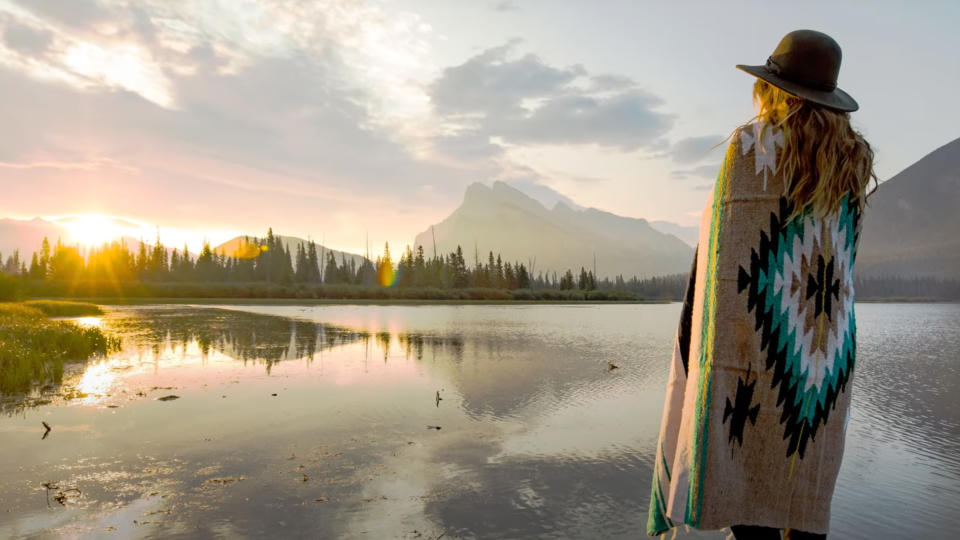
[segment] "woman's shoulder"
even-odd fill
[[[735,129],[731,143],[739,143],[744,154],[752,150],[760,149],[761,151],[782,148],[785,141],[785,137],[782,128],[768,122],[758,119],[742,125]]]
[[[731,135],[725,158],[725,173],[731,186],[727,193],[732,196],[742,196],[750,194],[769,196],[783,190],[777,177],[779,153],[785,144],[785,137],[781,129],[767,122],[756,120],[738,127]]]

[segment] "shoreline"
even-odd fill
[[[415,305],[585,305],[632,305],[681,303],[680,301],[664,299],[658,300],[592,300],[588,299],[580,300],[569,299],[547,300],[479,299],[412,299],[408,298],[380,299],[361,298],[355,299],[323,298],[248,298],[226,297],[221,298],[201,297],[186,298],[180,297],[97,297],[66,296],[62,297],[36,297],[32,300],[61,300],[87,302],[102,305],[145,305],[158,304],[181,305],[215,305],[219,304],[232,305]],[[958,304],[960,301],[923,298],[899,298],[883,299],[869,298],[855,301],[864,304]]]
[[[162,297],[136,297],[132,298],[116,297],[37,297],[38,300],[65,300],[90,302],[102,305],[198,304],[203,305],[225,304],[230,305],[538,305],[580,305],[584,304],[601,305],[642,304],[668,304],[676,302],[671,300],[574,300],[570,299],[556,300],[460,299],[344,299],[318,298],[237,298],[233,297],[217,298],[204,297],[196,298]]]

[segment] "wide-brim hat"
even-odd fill
[[[796,30],[783,37],[764,65],[737,65],[736,67],[777,87],[793,95],[834,110],[845,112],[851,112],[859,109],[858,103],[848,94],[837,86],[837,82],[842,56],[841,48],[834,39],[823,33],[811,30]]]

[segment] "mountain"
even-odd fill
[[[696,247],[699,240],[699,227],[695,226],[685,226],[666,221],[649,221],[650,226],[656,230],[665,234],[669,234],[675,236],[691,247]]]
[[[32,254],[40,250],[43,239],[47,237],[52,247],[60,237],[66,237],[67,233],[64,227],[56,223],[38,217],[31,220],[21,220],[5,218],[0,220],[0,252],[3,256],[4,260],[16,250],[20,251],[20,258],[28,263]]]
[[[433,254],[434,236],[438,255],[454,251],[460,245],[469,264],[473,263],[474,249],[484,261],[489,252],[499,253],[505,261],[517,261],[528,265],[534,273],[551,271],[562,272],[568,269],[593,268],[595,259],[598,277],[625,276],[649,276],[687,272],[693,256],[693,249],[674,236],[658,232],[646,220],[619,216],[591,208],[580,210],[558,201],[551,210],[536,200],[503,182],[495,182],[492,187],[479,183],[468,186],[462,204],[446,219],[416,236],[415,246],[422,246],[428,256]]]
[[[862,276],[892,275],[912,277],[919,276],[930,276],[942,278],[960,278],[960,139],[956,139],[932,152],[879,186],[877,190],[868,200],[856,263],[858,273]]]
[[[215,253],[223,253],[229,256],[243,256],[246,251],[243,246],[254,241],[255,237],[251,236],[238,236],[212,248]],[[338,264],[340,264],[344,256],[348,262],[353,260],[358,267],[365,259],[363,256],[351,253],[330,249],[317,243],[316,248],[319,257],[328,257],[328,254],[333,253]],[[277,235],[275,237],[281,240],[285,249],[289,251],[294,264],[296,263],[296,253],[297,245],[302,245],[305,250],[310,241],[297,237]],[[265,239],[260,238],[261,242]]]

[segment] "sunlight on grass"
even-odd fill
[[[96,327],[82,327],[67,321],[51,321],[39,307],[13,303],[0,303],[0,394],[27,392],[32,386],[51,382],[59,383],[62,377],[64,363],[85,361],[94,355],[102,355],[119,347],[119,340],[108,336]],[[49,304],[41,304],[54,311],[79,311],[78,307],[64,308],[60,306],[51,308]],[[75,303],[89,312],[90,307],[100,309],[92,304]]]
[[[81,317],[102,315],[103,311],[98,305],[85,302],[64,301],[58,300],[32,300],[21,303],[23,305],[32,308],[36,308],[48,316],[57,317]]]

